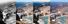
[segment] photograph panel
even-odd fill
[[[16,24],[16,13],[15,15],[16,10],[15,1],[11,2],[10,0],[9,2],[7,1],[8,2],[3,3],[5,2],[1,3],[0,4],[0,24]]]
[[[49,2],[33,2],[33,23],[36,24],[48,24],[49,20],[50,10],[50,6]]]
[[[32,2],[17,2],[16,5],[17,6],[16,9],[16,24],[33,24],[33,7]]]
[[[51,20],[50,18],[51,24],[67,24],[68,20],[67,21],[68,15],[68,9],[67,11],[68,7],[67,9],[68,3],[66,2],[51,2],[51,17],[50,15]]]

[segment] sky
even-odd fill
[[[32,0],[16,0],[16,2],[32,2]]]
[[[50,0],[50,2],[68,2],[68,0]]]
[[[51,0],[16,0],[16,2],[49,2]]]
[[[33,0],[33,2],[49,2],[51,0]]]
[[[0,0],[0,3],[8,2],[12,1],[11,2],[13,1],[20,2],[68,2],[68,0]]]
[[[68,2],[68,0],[15,0],[18,2]]]

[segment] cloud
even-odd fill
[[[0,0],[0,3],[12,2],[16,1],[14,0]]]

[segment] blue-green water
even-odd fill
[[[42,19],[44,20],[44,24],[48,24],[48,16],[43,16]]]
[[[61,23],[64,24],[66,23],[66,17],[65,16],[61,16],[60,19]]]
[[[27,16],[24,18],[31,20],[32,21],[33,20],[33,16]]]

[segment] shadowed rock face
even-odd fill
[[[14,22],[15,24],[16,17],[14,13],[16,11],[15,2],[7,2],[9,3],[0,4],[0,8],[2,12],[3,16],[3,21],[7,24],[12,24]]]

